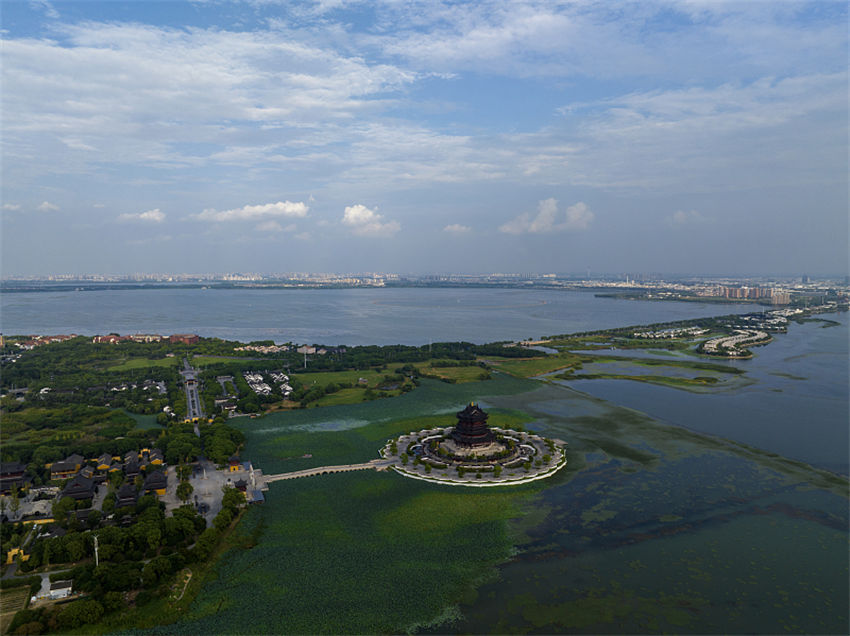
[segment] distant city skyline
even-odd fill
[[[846,2],[566,2],[525,0],[516,2],[264,1],[226,2],[13,2],[2,6],[2,277],[149,272],[257,272],[580,273],[653,272],[708,276],[844,276],[848,270],[848,18]]]
[[[373,283],[380,286],[386,284],[457,282],[497,282],[502,280],[507,283],[528,281],[577,283],[603,281],[619,284],[660,284],[677,281],[696,284],[758,284],[768,282],[806,286],[827,282],[845,286],[850,284],[850,276],[840,273],[817,275],[782,273],[744,275],[710,274],[689,274],[673,272],[418,272],[375,272],[207,272],[89,273],[57,273],[42,275],[14,275],[0,276],[0,281],[11,283],[29,282],[46,283],[101,283],[120,282],[161,283],[202,282],[233,283],[301,281],[305,282],[363,284]]]

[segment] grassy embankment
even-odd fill
[[[673,387],[674,388],[685,388],[702,387],[714,385],[720,382],[718,378],[710,376],[699,376],[692,378],[688,378],[654,375],[632,375],[609,373],[594,373],[590,374],[562,374],[556,377],[569,380],[612,379],[629,380]]]
[[[517,377],[529,378],[564,369],[579,366],[586,357],[570,353],[562,353],[560,354],[543,357],[519,358],[504,358],[488,357],[487,361],[496,369]]]
[[[665,367],[729,374],[742,374],[742,370],[733,366],[690,360],[652,359],[610,355],[579,354],[567,352],[563,352],[555,355],[522,359],[488,359],[495,369],[520,377],[534,377],[557,371],[564,371],[556,378],[563,379],[624,379],[657,384],[678,388],[688,388],[712,386],[721,381],[716,376],[700,375],[691,378],[660,374],[646,375],[598,372],[581,374],[577,373],[586,364],[613,362],[663,369]],[[587,350],[590,342],[598,344],[600,349],[610,350],[607,341],[602,341],[603,336],[594,336],[585,338],[558,341],[558,346],[568,345]]]
[[[714,375],[699,375],[692,377],[684,377],[672,375],[613,373],[601,371],[585,373],[575,373],[582,367],[579,365],[555,377],[566,380],[599,379],[614,379],[629,380],[666,386],[682,389],[689,389],[716,385],[721,382],[721,378]],[[691,370],[695,372],[706,371],[713,373],[732,375],[739,375],[744,373],[742,369],[733,366],[686,360],[659,360],[640,358],[633,358],[618,356],[595,356],[591,358],[585,358],[583,362],[592,363],[619,363],[627,366],[648,367],[660,369],[671,368]]]

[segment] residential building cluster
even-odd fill
[[[345,354],[347,350],[346,347],[319,347],[307,345],[303,345],[296,348],[297,353],[307,355]]]
[[[706,341],[703,345],[703,352],[710,354],[719,354],[730,357],[741,357],[747,354],[740,348],[748,345],[760,343],[770,340],[770,336],[767,332],[758,330],[735,330],[731,336],[725,336],[716,338]]]
[[[287,352],[291,350],[293,346],[287,345],[245,345],[243,346],[235,347],[233,351],[251,351],[259,353],[268,354]]]
[[[243,376],[251,389],[258,395],[267,396],[271,394],[272,388],[266,380],[261,372],[257,371],[250,371],[248,372],[243,372]],[[281,372],[267,372],[273,382],[280,385],[280,390],[285,399],[294,391],[289,383],[289,376]]]
[[[708,329],[697,327],[687,327],[683,328],[675,328],[653,331],[634,332],[632,336],[636,338],[653,339],[666,339],[677,338],[685,336],[698,336],[709,332]]]
[[[175,334],[168,336],[164,336],[157,334],[137,334],[121,336],[113,333],[108,335],[97,335],[92,338],[92,343],[99,343],[116,344],[124,342],[130,342],[149,343],[167,341],[173,344],[179,343],[186,344],[197,344],[201,338],[195,334]]]
[[[270,385],[265,382],[262,374],[258,372],[243,372],[243,376],[251,389],[258,395],[269,396],[272,390]]]
[[[293,391],[293,390],[289,383],[289,378],[286,374],[279,372],[272,372],[270,373],[272,380],[280,385],[280,390],[284,397],[284,398],[288,398]]]
[[[40,336],[30,336],[27,340],[15,342],[16,346],[25,350],[31,350],[36,347],[54,343],[63,342],[77,337],[76,333],[68,335]]]

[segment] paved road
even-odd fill
[[[199,398],[197,374],[196,370],[190,366],[187,358],[183,359],[184,366],[180,373],[183,377],[187,404],[187,418],[191,420],[198,418],[202,418],[204,414]],[[195,434],[200,438],[200,432],[196,423],[195,428]]]

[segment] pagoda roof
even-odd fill
[[[145,490],[163,489],[167,487],[167,477],[162,471],[158,471],[150,474],[145,480],[144,485]]]
[[[476,419],[487,418],[488,414],[481,409],[479,405],[471,401],[463,410],[457,413],[457,417],[464,419]]]
[[[93,494],[93,483],[91,479],[81,475],[77,475],[74,479],[67,484],[63,490],[62,496],[69,496],[75,499],[82,499],[91,498]]]

